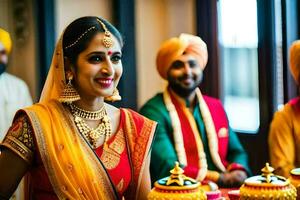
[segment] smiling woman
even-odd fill
[[[119,100],[120,98],[116,88],[122,74],[123,69],[121,60],[123,41],[121,36],[117,29],[104,19],[96,17],[82,17],[71,23],[65,30],[56,47],[47,79],[39,103],[17,112],[12,125],[1,145],[2,154],[0,156],[0,197],[9,198],[23,175],[29,171],[29,199],[119,199],[123,197],[127,199],[145,199],[150,189],[149,163],[150,159],[149,153],[156,123],[128,109],[120,109],[104,102],[108,100]]]

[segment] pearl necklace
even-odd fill
[[[95,150],[97,147],[97,142],[101,136],[105,136],[105,144],[112,134],[110,118],[108,117],[104,106],[99,110],[97,111],[93,111],[94,114],[95,113],[101,113],[101,115],[99,114],[95,115],[95,117],[91,115],[85,114],[83,113],[91,113],[92,111],[87,111],[80,108],[71,103],[69,105],[71,109],[71,113],[72,113],[75,119],[75,123],[79,131]],[[98,126],[96,128],[92,128],[88,126],[84,119],[97,120],[99,120],[100,117],[100,122]]]

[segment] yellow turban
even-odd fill
[[[2,43],[8,55],[10,52],[12,47],[12,43],[9,33],[3,29],[0,28],[0,43]]]
[[[290,48],[290,67],[291,73],[293,77],[297,83],[298,84],[299,84],[300,78],[300,40],[295,40],[297,41],[294,41]]]
[[[204,69],[207,63],[208,58],[207,47],[203,40],[200,37],[188,34],[182,34],[178,37],[175,37],[168,40],[163,43],[160,48],[157,55],[156,61],[157,69],[159,73],[162,78],[167,79],[167,74],[169,69],[174,61],[184,53],[192,54],[196,58],[200,65],[202,69]]]

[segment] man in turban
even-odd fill
[[[12,46],[12,42],[9,33],[3,29],[0,28],[0,111],[1,109],[0,116],[0,142],[1,142],[8,129],[11,124],[14,115],[17,110],[23,107],[28,106],[32,104],[32,100],[27,86],[24,81],[6,72],[8,64],[8,57],[11,52]]]
[[[275,113],[270,127],[269,134],[269,146],[270,160],[272,165],[275,169],[275,173],[288,178],[292,169],[300,167],[300,126],[300,97],[298,96],[285,104],[283,108]],[[300,76],[300,40],[296,40],[298,41],[294,41],[290,48],[290,70],[292,75],[298,86],[299,86]]]
[[[6,72],[8,64],[8,57],[11,52],[12,48],[12,41],[10,36],[8,32],[0,28],[0,142],[1,142],[12,122],[14,115],[18,109],[28,106],[32,104],[32,100],[27,86],[24,81]],[[19,186],[18,190],[15,193],[12,199],[23,199],[23,180]]]
[[[142,107],[140,112],[149,118],[158,122],[158,127],[156,133],[156,137],[152,147],[151,164],[150,168],[152,182],[169,175],[169,171],[174,165],[175,161],[179,161],[180,165],[184,168],[185,174],[200,181],[207,180],[213,181],[223,187],[233,187],[240,186],[247,176],[248,171],[247,156],[236,134],[230,129],[226,114],[219,100],[206,96],[202,95],[198,87],[202,80],[203,72],[208,60],[208,56],[206,44],[199,37],[187,34],[182,34],[178,37],[172,38],[163,43],[158,52],[156,62],[158,71],[161,77],[168,81],[168,86],[164,92],[158,94],[152,98]]]

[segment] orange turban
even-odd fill
[[[12,46],[12,41],[8,32],[3,29],[0,28],[0,44],[1,42],[4,47],[8,55],[10,53]]]
[[[160,48],[157,55],[156,61],[157,69],[159,73],[162,78],[167,79],[167,74],[169,69],[174,61],[184,53],[191,54],[196,58],[200,65],[202,69],[204,69],[207,63],[208,59],[207,47],[205,43],[200,37],[188,34],[182,34],[178,37],[175,37],[168,40],[163,43]]]
[[[291,73],[293,77],[297,83],[298,84],[299,84],[300,78],[300,40],[297,40],[293,42],[290,48],[290,67]]]

